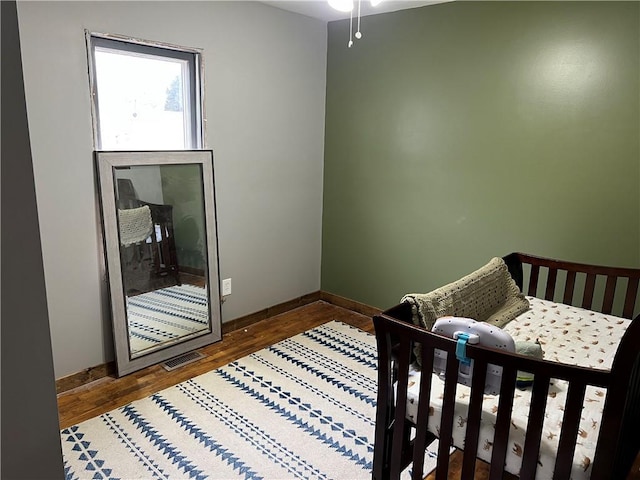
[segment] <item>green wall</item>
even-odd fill
[[[178,263],[181,267],[187,266],[200,270],[206,270],[206,233],[203,192],[202,187],[202,171],[200,165],[191,164],[189,165],[170,165],[161,167],[162,188],[164,203],[173,206],[173,223]]]
[[[363,38],[347,49],[349,21],[329,22],[323,222],[322,290],[380,307],[391,307],[407,292],[428,291],[471,271],[495,257],[515,250],[572,260],[640,267],[640,4],[636,2],[455,2],[362,18]]]

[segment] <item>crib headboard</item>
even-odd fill
[[[563,261],[516,252],[503,257],[511,275],[523,293],[550,301],[556,301],[630,319],[637,315],[636,306],[638,301],[640,269],[602,266]]]

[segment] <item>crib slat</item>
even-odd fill
[[[638,293],[639,279],[637,278],[629,278],[628,281],[623,312],[623,318],[632,318],[633,316],[636,298]]]
[[[556,480],[569,478],[572,466],[572,462],[575,449],[579,425],[586,387],[583,383],[572,382],[569,386],[565,407],[565,411],[559,441],[553,479]]]
[[[429,410],[431,393],[431,373],[433,369],[434,348],[429,348],[423,343],[421,353],[422,357],[422,371],[420,383],[420,392],[416,422],[416,433],[413,452],[412,480],[421,480],[423,477],[423,467],[425,451],[427,444],[427,438],[432,436],[428,431]]]
[[[546,287],[545,294],[545,300],[553,301],[554,297],[556,284],[557,274],[557,269],[553,268],[549,268]]]
[[[576,271],[567,271],[567,272],[563,297],[563,303],[570,305],[572,304],[575,284],[576,275]]]
[[[503,475],[511,421],[511,417],[516,379],[516,371],[514,367],[510,365],[504,365],[501,380],[500,395],[494,437],[493,450],[491,458],[490,480],[501,480]]]
[[[592,304],[595,285],[596,275],[594,274],[587,274],[585,284],[583,297],[582,308],[591,309]]]
[[[534,383],[532,389],[532,396],[524,446],[524,450],[520,475],[520,480],[533,480],[535,477],[545,415],[545,411],[549,387],[550,378],[537,373],[534,378]]]
[[[405,420],[406,416],[407,391],[409,366],[411,355],[411,345],[408,337],[401,337],[396,362],[398,375],[397,384],[397,398],[395,406],[394,423],[394,430],[391,448],[392,450],[391,459],[402,459],[403,441],[407,432],[405,432],[406,424]],[[390,467],[390,472],[391,478],[398,478],[401,473],[401,461],[392,461]]]
[[[378,355],[378,388],[376,412],[375,440],[374,449],[373,473],[372,477],[377,480],[384,478],[387,473],[385,462],[388,450],[387,440],[387,436],[390,420],[387,416],[390,406],[393,402],[393,388],[389,388],[392,383],[391,367],[392,361],[390,354],[390,334],[386,331],[383,333],[378,319],[374,318],[374,323],[376,327],[376,335]]]
[[[439,435],[438,455],[436,471],[436,480],[446,480],[448,476],[449,456],[449,448],[452,442],[452,438],[453,418],[455,410],[455,396],[457,383],[454,381],[446,381],[444,388],[442,410],[441,421]],[[445,378],[450,379],[457,378],[459,363],[453,353],[448,353],[445,374]]]
[[[539,275],[539,271],[540,267],[537,265],[531,265],[531,269],[529,278],[528,295],[531,296],[536,296]]]
[[[607,279],[604,297],[601,312],[606,314],[610,314],[612,310],[617,280],[617,277],[609,275]]]
[[[381,325],[379,319],[374,318],[374,324],[376,327],[376,335],[378,355],[378,390],[376,412],[375,441],[374,450],[373,473],[372,478],[378,480],[388,477],[388,470],[385,462],[388,455],[389,447],[388,442],[391,420],[389,412],[393,403],[394,392],[392,386],[393,383],[392,376],[391,337],[388,331],[382,331],[384,324]]]
[[[465,439],[465,448],[463,452],[463,463],[462,467],[461,478],[473,478],[477,451],[481,417],[487,366],[486,361],[482,361],[475,359],[474,364],[470,398]]]

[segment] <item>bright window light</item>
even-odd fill
[[[93,80],[92,85],[96,130],[96,146],[98,150],[178,150],[202,148],[202,122],[198,65],[199,61],[198,53],[181,51],[91,36],[91,43],[93,62]]]

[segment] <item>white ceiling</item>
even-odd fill
[[[349,19],[350,13],[340,12],[335,10],[329,6],[327,0],[272,0],[261,2],[275,7],[304,15],[326,21],[332,21],[342,19]],[[447,2],[453,0],[383,0],[377,7],[372,7],[369,0],[361,0],[361,15],[363,16],[400,10]],[[357,13],[357,0],[355,0],[356,6],[354,10],[354,17]]]

